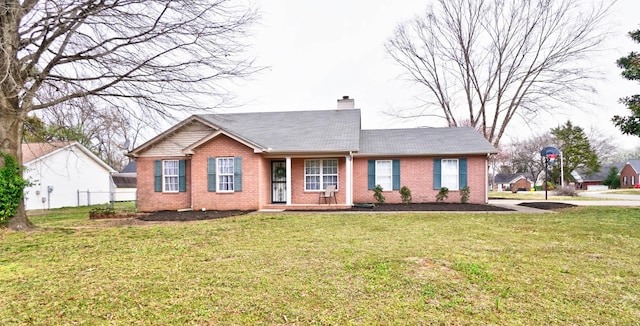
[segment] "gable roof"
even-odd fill
[[[527,176],[523,173],[510,174],[506,173],[499,173],[494,176],[494,183],[502,183],[500,184],[509,183],[513,183],[519,179],[523,179],[528,180]]]
[[[450,155],[473,154],[490,154],[497,153],[496,149],[483,137],[474,129],[469,127],[459,127],[457,128],[426,128],[362,130],[360,133],[360,149],[359,154],[372,155]]]
[[[49,142],[47,143],[24,143],[21,145],[22,153],[22,164],[26,164],[36,159],[44,156],[67,146],[71,143],[67,142]]]
[[[640,159],[631,159],[627,161],[626,164],[628,164],[637,172],[635,173],[640,173]]]
[[[22,143],[22,150],[23,155],[22,160],[22,164],[25,165],[39,161],[53,155],[58,152],[69,149],[69,150],[76,149],[83,153],[88,157],[93,160],[105,169],[111,173],[115,173],[116,171],[90,151],[79,143],[75,142],[70,143],[66,142],[50,142],[48,143]]]
[[[597,182],[605,180],[610,172],[611,168],[616,167],[619,173],[624,165],[623,161],[616,163],[608,163],[602,164],[600,170],[592,174],[584,174],[577,171],[578,175],[582,181],[577,182]]]
[[[128,156],[136,157],[159,142],[178,132],[182,128],[194,122],[201,122],[212,129],[206,137],[194,138],[189,145],[183,145],[182,153],[187,154],[192,153],[195,148],[221,135],[226,135],[252,148],[257,152],[280,153],[320,153],[351,152],[355,155],[428,155],[432,156],[471,155],[484,155],[497,153],[496,149],[474,129],[469,127],[451,128],[421,128],[361,130],[360,113],[359,109],[324,110],[240,113],[222,114],[205,114],[195,115],[188,118],[128,153]]]
[[[359,147],[360,109],[343,109],[341,110],[327,110],[272,112],[240,113],[230,114],[214,114],[198,115],[202,118],[230,133],[251,141],[259,145],[267,152],[319,152],[342,151],[357,151]]]

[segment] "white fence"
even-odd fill
[[[97,204],[101,204],[117,202],[130,201],[136,201],[136,189],[118,189],[115,191],[110,192],[102,191],[77,190],[77,206],[88,206]]]

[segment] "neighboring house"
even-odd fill
[[[624,165],[620,171],[620,188],[632,188],[640,182],[640,159],[629,159]]]
[[[533,184],[527,177],[524,173],[513,174],[499,173],[494,176],[493,191],[499,191],[497,192],[508,191],[515,191],[522,190],[527,191],[532,188]]]
[[[79,143],[53,142],[49,143],[30,143],[22,144],[22,161],[25,168],[24,177],[33,184],[25,189],[25,206],[26,210],[37,209],[42,209],[105,203],[109,202],[110,174],[116,171],[110,167],[87,149]]]
[[[137,184],[136,175],[136,162],[132,159],[122,171],[112,174],[111,178],[112,182],[112,192],[113,196],[111,200],[115,202],[128,201],[136,201],[136,182]]]
[[[356,203],[372,202],[374,185],[381,184],[387,203],[401,203],[399,188],[405,185],[411,190],[414,202],[432,202],[441,187],[450,188],[448,201],[455,202],[460,201],[460,188],[470,187],[470,203],[487,203],[487,158],[498,151],[473,128],[431,128],[376,130],[361,130],[360,110],[353,108],[353,99],[344,98],[338,101],[338,110],[193,115],[127,154],[137,160],[138,210],[145,211],[187,209],[240,209],[244,210],[277,209],[344,208]],[[336,204],[319,206],[319,195],[329,185],[336,185]]]
[[[609,174],[612,168],[616,167],[619,173],[624,165],[624,163],[606,163],[601,165],[601,169],[595,173],[591,174],[582,173],[577,171],[572,171],[572,175],[576,181],[576,188],[580,189],[589,190],[597,190],[608,189],[608,186],[603,186],[602,182],[603,183]]]

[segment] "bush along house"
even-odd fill
[[[193,115],[128,153],[137,162],[137,190],[138,210],[146,211],[192,209],[196,210],[329,209],[341,209],[350,207],[355,203],[373,202],[373,187],[380,185],[387,203],[401,203],[400,188],[404,186],[411,190],[413,202],[433,202],[442,187],[449,189],[447,202],[459,202],[462,188],[469,188],[469,203],[487,203],[488,157],[498,151],[473,128],[426,128],[361,130],[361,110],[355,109],[353,99],[345,98],[338,100],[338,109],[328,110]],[[326,188],[333,190],[329,202],[324,197]]]

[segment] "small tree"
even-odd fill
[[[400,189],[400,193],[403,204],[410,204],[412,201],[412,197],[411,192],[409,188],[405,186],[404,186]]]
[[[441,187],[436,197],[436,202],[439,203],[443,203],[445,199],[449,198],[448,197],[449,189],[446,187]]]
[[[379,185],[375,185],[377,186],[373,189],[374,193],[373,196],[376,202],[379,203],[384,203],[385,199],[385,198],[382,193],[383,190],[381,186]]]
[[[600,170],[601,165],[597,154],[593,149],[585,132],[581,127],[573,125],[571,121],[567,121],[564,125],[551,129],[551,133],[554,137],[554,142],[559,145],[558,149],[562,152],[562,160],[558,160],[555,164],[549,166],[550,180],[557,184],[560,184],[561,176],[561,171],[560,162],[563,166],[564,180],[576,181],[571,172],[579,168],[588,174],[592,174]]]
[[[618,189],[620,186],[620,178],[618,175],[619,170],[615,167],[612,167],[609,171],[609,172],[605,180],[603,180],[602,184],[605,185],[609,186],[610,189]]]

